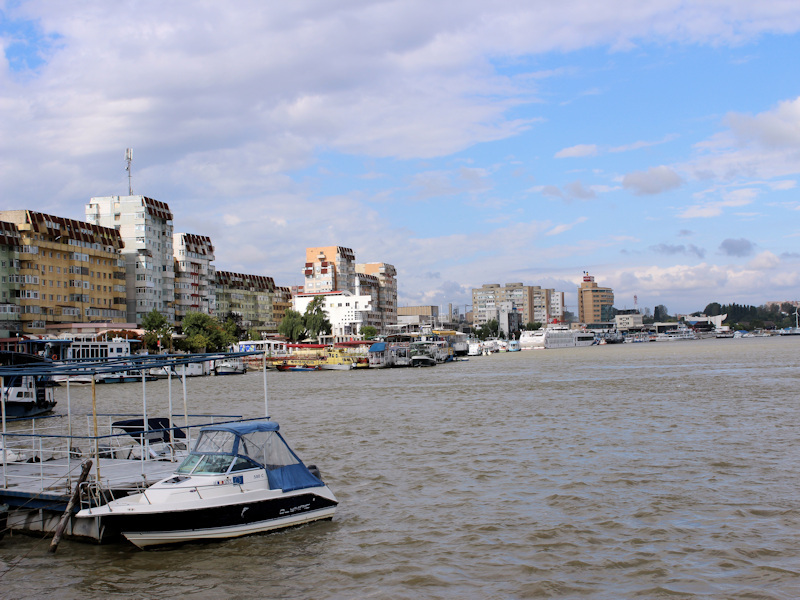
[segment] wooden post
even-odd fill
[[[66,508],[58,524],[52,541],[49,548],[49,553],[55,553],[68,520],[71,515],[73,508],[79,497],[80,493],[80,486],[86,479],[92,466],[92,461],[88,460],[82,464],[82,470]]]

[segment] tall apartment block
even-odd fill
[[[188,312],[197,312],[214,316],[216,312],[216,283],[214,261],[214,248],[209,237],[186,233],[173,233],[174,264],[175,314],[175,321],[179,323]]]
[[[4,255],[6,284],[3,289],[9,296],[2,300],[19,305],[20,331],[25,334],[45,334],[48,326],[67,323],[99,321],[113,323],[126,323],[125,298],[125,271],[121,253],[123,242],[119,232],[112,228],[26,210],[0,211],[0,220],[8,223],[2,227],[7,248]],[[9,224],[13,224],[19,237],[11,235]]]
[[[173,231],[173,216],[167,204],[141,195],[93,197],[85,208],[86,220],[91,223],[118,230],[124,243],[123,256],[125,260],[128,321],[140,324],[146,315],[155,309],[166,317],[169,323],[175,323]]]
[[[242,316],[242,326],[246,329],[255,329],[261,332],[273,333],[277,331],[277,325],[273,313],[273,301],[275,286],[273,278],[264,276],[242,274],[223,271],[217,271],[215,279],[217,318],[222,319],[231,311]]]
[[[550,319],[551,309],[551,294],[553,290],[544,289],[539,286],[526,286],[521,283],[508,283],[502,287],[498,284],[486,284],[481,287],[472,289],[473,317],[474,325],[479,326],[497,318],[503,302],[511,302],[512,308],[521,315],[521,326],[531,322],[547,323]]]
[[[355,286],[355,256],[352,249],[336,246],[306,248],[306,259],[303,273],[305,277],[304,292],[308,294],[312,294],[336,291],[347,291],[354,292]]]
[[[389,325],[396,325],[398,321],[397,304],[397,271],[393,265],[375,262],[356,264],[356,277],[358,284],[354,293],[373,296],[371,304],[373,309],[368,317],[368,324],[372,325],[381,333],[389,333]]]
[[[275,325],[275,329],[273,330],[269,328],[265,329],[267,333],[277,333],[277,325],[284,319],[287,309],[292,309],[292,301],[293,293],[289,287],[275,286],[272,309],[273,313],[273,321]]]
[[[593,276],[589,275],[588,272],[585,272],[580,286],[577,291],[578,295],[578,318],[580,322],[587,324],[608,322],[612,321],[611,311],[614,301],[613,289],[609,288],[599,287]]]
[[[0,221],[0,338],[9,338],[22,333],[21,328],[19,298],[20,285],[19,280],[19,254],[21,246],[21,238],[16,225],[5,221]]]

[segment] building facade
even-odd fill
[[[332,327],[331,335],[334,341],[344,341],[360,335],[361,327],[367,324],[368,316],[372,311],[372,297],[368,295],[356,295],[348,291],[337,291],[314,294],[299,294],[293,298],[293,306],[294,310],[303,314],[310,303],[318,296],[323,298],[323,308]]]
[[[215,316],[216,310],[216,282],[214,262],[214,248],[209,237],[186,233],[173,233],[174,264],[175,316],[176,322],[180,322],[187,313],[194,312]]]
[[[588,272],[585,272],[580,286],[577,291],[578,295],[578,318],[580,322],[585,324],[600,323],[606,323],[612,321],[611,309],[613,308],[614,298],[613,290],[610,288],[599,287],[593,276],[589,275]]]
[[[20,317],[19,292],[20,287],[19,280],[19,253],[21,245],[19,232],[15,224],[0,220],[0,338],[9,338],[22,333]]]
[[[305,278],[304,285],[304,294],[317,294],[338,291],[344,291],[355,292],[355,256],[352,249],[338,246],[329,246],[327,247],[306,248],[306,260],[303,272]]]
[[[479,288],[472,289],[473,325],[478,326],[484,325],[493,319],[500,319],[500,303],[511,302],[513,309],[519,314],[519,318],[523,326],[532,322],[546,323],[552,320],[551,313],[551,302],[553,290],[541,288],[540,286],[527,286],[520,283],[508,283],[503,286],[496,284],[486,284]]]
[[[398,321],[397,302],[397,270],[392,264],[374,262],[376,263],[361,263],[356,265],[356,277],[360,274],[374,277],[377,282],[378,289],[373,301],[374,311],[376,315],[374,320],[378,323],[375,327],[381,335],[388,333],[392,326],[397,325]]]
[[[20,331],[25,334],[46,334],[47,328],[66,323],[100,321],[111,323],[126,323],[125,298],[125,271],[121,253],[124,242],[116,229],[27,210],[0,211],[0,220],[13,224],[18,232],[17,258],[13,258],[14,251],[7,251],[7,261],[13,260],[15,265],[5,276],[10,279],[7,290],[9,303],[15,300],[19,307]],[[6,242],[12,242],[11,236],[5,235]],[[3,231],[9,234],[7,225]]]
[[[217,271],[215,279],[216,303],[217,318],[223,319],[230,311],[242,317],[242,327],[248,330],[255,330],[260,333],[273,333],[278,329],[273,314],[273,298],[275,287],[274,280],[270,277],[235,273],[224,271]]]
[[[167,204],[141,195],[123,196],[93,197],[85,209],[87,222],[118,230],[124,243],[123,256],[125,260],[128,320],[140,325],[145,316],[154,309],[164,315],[171,324],[175,322],[174,262],[173,243],[173,216]]]

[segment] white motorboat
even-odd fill
[[[56,404],[54,389],[58,384],[54,382],[52,376],[44,374],[46,369],[52,366],[52,360],[37,355],[3,350],[0,354],[0,366],[18,369],[16,373],[3,377],[0,392],[0,402],[4,403],[3,411],[7,418],[27,418],[51,412]],[[26,372],[26,367],[32,371]]]
[[[139,548],[191,541],[229,538],[269,531],[333,517],[338,502],[314,466],[306,466],[291,449],[280,434],[278,424],[271,421],[254,421],[213,425],[202,428],[195,447],[172,476],[151,486],[144,491],[78,512],[77,518],[96,518],[98,528],[103,527],[117,531]]]
[[[213,371],[215,376],[228,375],[237,375],[246,373],[247,367],[244,363],[243,359],[238,357],[232,357],[214,361]]]

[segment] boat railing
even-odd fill
[[[81,470],[82,463],[89,458],[94,462],[89,481],[101,489],[138,489],[166,476],[175,468],[175,464],[186,456],[198,429],[208,425],[247,420],[238,415],[210,414],[190,414],[188,423],[184,423],[184,415],[174,415],[170,423],[172,427],[141,427],[141,415],[119,413],[98,415],[98,435],[93,435],[94,420],[91,414],[86,420],[85,430],[79,426],[80,420],[68,424],[66,418],[57,415],[50,418],[48,425],[36,424],[40,419],[32,419],[29,428],[19,427],[2,434],[2,449],[0,455],[3,488],[8,491],[18,490],[27,493],[68,493]],[[139,432],[129,421],[140,419]],[[126,431],[118,424],[121,420],[129,423]]]

